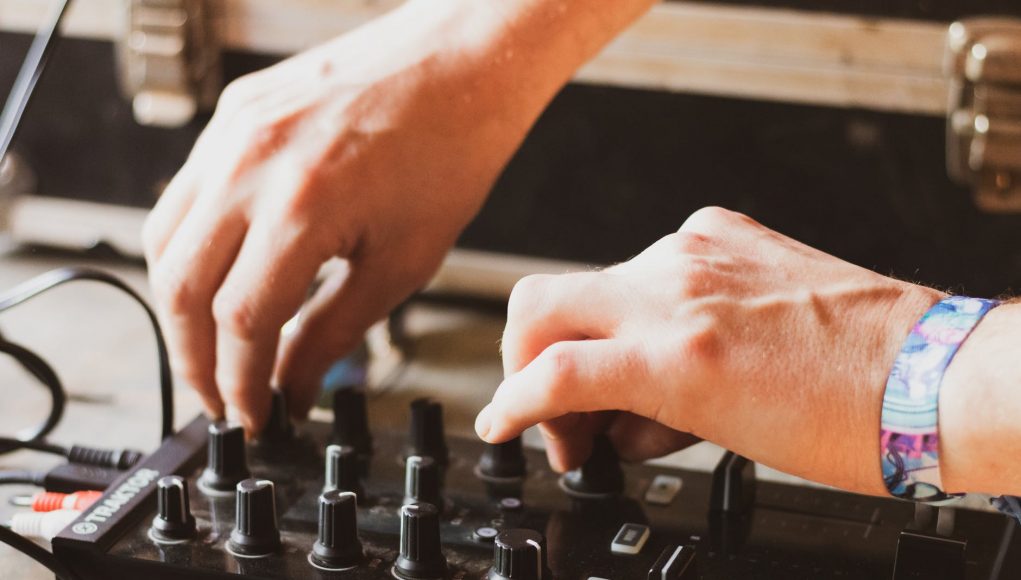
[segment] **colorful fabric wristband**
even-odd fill
[[[943,299],[926,312],[912,329],[895,361],[887,382],[881,417],[881,457],[884,482],[892,496],[914,501],[937,502],[959,497],[944,493],[939,464],[938,407],[940,386],[946,369],[961,345],[984,315],[1000,303],[994,300],[954,296]]]

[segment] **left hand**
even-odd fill
[[[563,471],[575,467],[588,457],[593,433],[606,428],[624,458],[636,460],[664,454],[705,438],[759,462],[796,475],[854,491],[884,495],[879,458],[879,420],[886,377],[908,329],[942,294],[934,290],[875,274],[778,234],[742,215],[714,207],[695,212],[675,234],[666,236],[631,261],[600,271],[553,276],[531,276],[521,281],[512,292],[502,347],[506,378],[475,423],[479,436],[492,443],[512,438],[530,426],[540,424],[553,468]]]

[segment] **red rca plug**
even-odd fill
[[[38,512],[48,512],[58,510],[75,510],[80,511],[85,509],[92,505],[103,493],[99,491],[80,491],[68,494],[55,492],[42,492],[37,494],[33,497],[31,506],[33,511]]]

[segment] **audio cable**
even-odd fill
[[[111,286],[126,294],[142,307],[153,328],[157,348],[161,401],[161,439],[166,439],[173,435],[173,381],[165,339],[155,313],[140,295],[118,278],[103,271],[84,267],[67,267],[50,271],[27,281],[0,295],[0,313],[15,307],[59,286],[76,281],[91,281]],[[43,435],[51,430],[59,421],[66,398],[61,384],[55,373],[41,358],[28,350],[3,339],[0,343],[0,352],[18,351],[20,355],[19,362],[27,369],[50,389],[54,404],[49,418],[31,437],[19,439],[18,445],[23,445],[30,441],[38,442]]]
[[[129,450],[106,450],[76,445],[68,448],[48,442],[44,439],[56,426],[62,417],[67,397],[62,384],[52,367],[32,351],[7,339],[0,333],[0,352],[11,356],[31,375],[49,390],[52,402],[49,416],[41,424],[16,438],[0,437],[0,454],[19,449],[26,449],[62,455],[71,460],[93,465],[103,465],[123,469],[135,464],[141,457],[140,453]],[[69,267],[51,271],[29,280],[0,295],[0,313],[15,307],[57,287],[73,281],[91,281],[111,286],[125,293],[143,308],[151,324],[156,340],[161,400],[161,440],[173,436],[173,382],[165,339],[155,313],[140,295],[120,279],[99,270],[81,267]],[[58,580],[79,580],[77,576],[50,552],[8,527],[0,526],[0,541],[23,553],[54,573]],[[30,472],[0,472],[0,484],[26,484],[42,486],[49,474]]]

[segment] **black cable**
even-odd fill
[[[16,440],[0,440],[0,454],[24,447],[26,442],[38,442],[55,428],[62,417],[66,401],[66,396],[64,388],[54,370],[40,357],[28,349],[12,342],[8,341],[0,334],[0,352],[10,356],[31,375],[49,390],[51,398],[51,406],[49,416],[38,426],[19,433]]]
[[[28,471],[0,471],[0,485],[19,484],[42,487],[45,479],[45,473]]]
[[[6,450],[24,449],[68,457],[69,448],[59,445],[50,443],[44,440],[29,440],[4,437],[0,437],[0,454]]]
[[[6,103],[0,116],[0,161],[2,161],[14,138],[23,115],[31,100],[35,88],[45,69],[59,36],[57,31],[69,4],[69,0],[59,0],[47,21],[35,36],[16,78]]]
[[[108,273],[85,267],[68,267],[51,271],[31,279],[0,295],[0,312],[6,311],[58,286],[74,281],[93,281],[113,286],[130,296],[143,308],[152,326],[157,346],[161,396],[161,438],[166,439],[173,435],[173,382],[165,339],[155,313],[140,295],[124,282]]]
[[[0,541],[23,553],[54,573],[58,580],[79,580],[78,576],[69,569],[50,552],[26,538],[4,526],[0,526]]]

